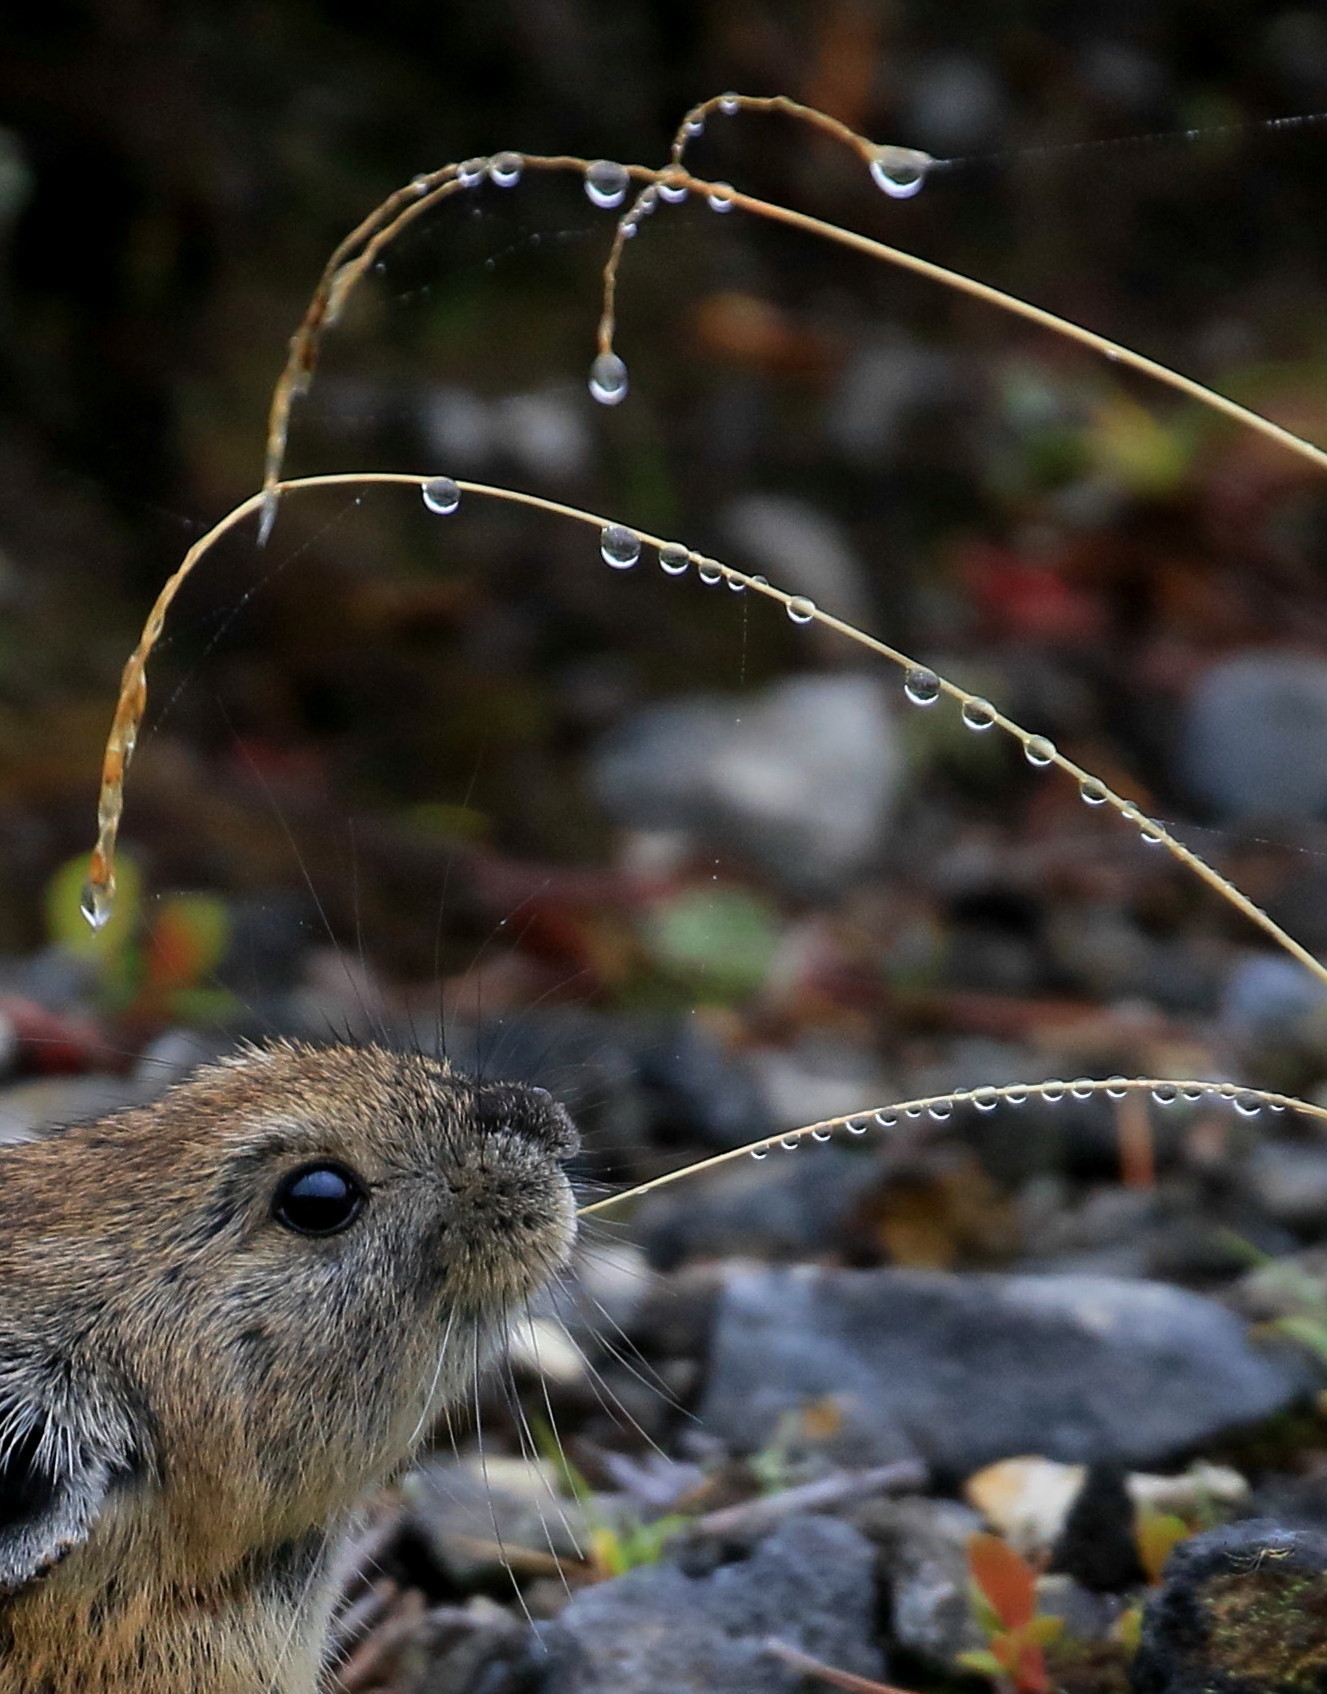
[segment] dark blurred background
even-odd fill
[[[851,154],[777,116],[712,117],[693,168],[921,253],[1089,324],[1324,441],[1324,124],[1266,125],[1327,106],[1327,20],[1301,5],[576,4],[53,3],[6,19],[0,56],[0,944],[16,994],[90,1013],[131,1049],[178,1022],[286,1024],[435,1005],[497,1019],[551,1005],[704,1032],[708,1055],[749,1060],[763,1105],[733,1104],[739,1125],[789,1121],[937,1079],[971,1084],[1062,1068],[1239,1068],[1243,1077],[1314,1090],[1327,1076],[1327,1022],[1318,993],[1184,873],[1009,746],[905,702],[898,673],[744,595],[601,565],[592,531],[472,498],[441,519],[399,489],[291,498],[265,552],[242,530],[207,560],[170,619],[124,830],[145,903],[108,958],[78,953],[56,868],[90,845],[97,765],[119,671],[153,595],[195,535],[258,485],[269,389],[326,254],[374,203],[421,170],[506,148],[658,162],[685,107],[723,89],[796,95],[867,133],[951,160],[912,201],[887,200]],[[1314,946],[1327,943],[1323,482],[1305,463],[1045,334],[913,277],[702,203],[663,208],[626,252],[617,345],[632,373],[625,405],[596,407],[585,384],[612,221],[568,175],[453,198],[393,248],[328,343],[313,394],[296,410],[289,469],[407,469],[508,482],[707,548],[853,619],[991,698],[1180,829]],[[177,891],[213,900],[182,906],[183,964],[151,917]],[[712,1094],[701,1060],[668,1088]]]

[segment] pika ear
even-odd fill
[[[124,1474],[95,1440],[90,1441],[48,1404],[5,1397],[0,1403],[0,1596],[12,1596],[51,1570],[87,1538],[113,1486]]]

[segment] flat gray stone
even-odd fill
[[[807,1515],[789,1520],[748,1558],[693,1579],[672,1562],[641,1568],[617,1579],[580,1590],[541,1635],[548,1652],[540,1694],[728,1694],[790,1694],[805,1687],[805,1680],[764,1648],[772,1636],[841,1669],[879,1679],[885,1666],[875,1639],[875,1548],[850,1525],[835,1519]]]
[[[918,1455],[939,1471],[963,1476],[1001,1457],[1038,1453],[1067,1463],[1157,1464],[1227,1429],[1257,1422],[1288,1405],[1309,1387],[1306,1368],[1286,1354],[1259,1350],[1240,1319],[1212,1300],[1162,1283],[1094,1275],[966,1275],[898,1269],[855,1271],[801,1267],[733,1270],[721,1291],[700,1415],[702,1426],[739,1449],[754,1450],[769,1440],[784,1414],[813,1402],[830,1402],[841,1416],[832,1448],[843,1461],[870,1465]]]

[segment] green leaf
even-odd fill
[[[956,1663],[965,1668],[970,1669],[995,1678],[1002,1677],[1005,1673],[1004,1667],[992,1652],[986,1649],[965,1650],[957,1656]]]
[[[750,892],[733,888],[689,888],[656,905],[646,921],[645,942],[661,966],[693,982],[698,993],[705,998],[725,1002],[741,998],[759,989],[765,982],[779,936],[780,920],[775,907]]]
[[[111,916],[99,930],[94,930],[83,915],[82,904],[88,873],[88,855],[80,855],[62,865],[46,885],[43,902],[48,936],[53,943],[78,956],[105,962],[119,954],[133,936],[139,918],[141,902],[141,876],[133,862],[123,857],[117,859],[117,888]]]

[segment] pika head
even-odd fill
[[[403,1466],[443,1405],[467,1393],[515,1311],[565,1263],[575,1232],[575,1204],[561,1165],[578,1143],[568,1116],[543,1089],[473,1081],[433,1058],[372,1048],[277,1046],[249,1049],[199,1073],[154,1104],[0,1152],[0,1694],[138,1690],[151,1694],[230,1694],[313,1689],[331,1596],[325,1578],[330,1549],[364,1490]]]

